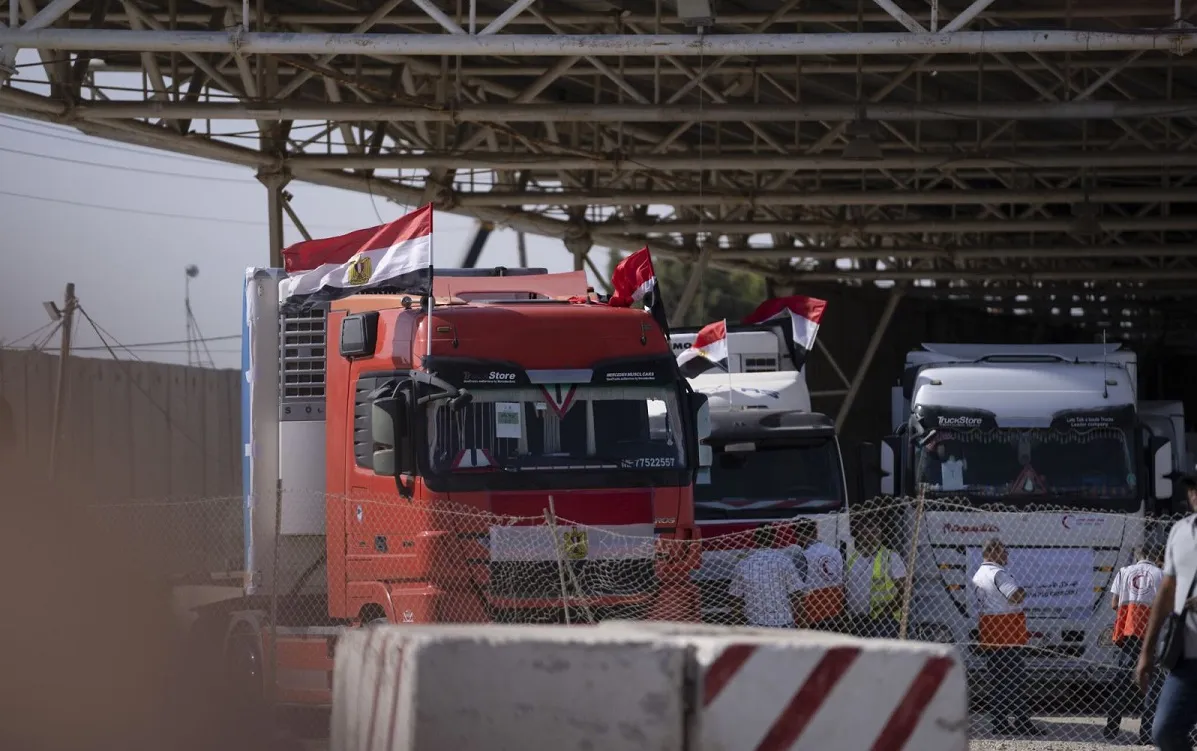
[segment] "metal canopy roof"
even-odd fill
[[[630,251],[649,243],[654,250],[704,266],[765,272],[783,285],[908,283],[910,293],[1112,327],[1115,337],[1182,328],[1197,274],[1197,148],[1197,31],[1184,20],[1197,11],[1172,0],[748,0],[715,2],[713,26],[700,31],[682,22],[674,0],[253,0],[12,0],[0,13],[0,80],[18,48],[38,48],[54,86],[50,93],[18,82],[0,90],[0,111],[73,125],[87,134],[247,165],[267,184],[274,248],[281,244],[286,182],[298,180],[381,195],[411,206],[432,200],[439,208],[523,231],[561,238],[581,267],[592,244]],[[114,72],[140,71],[145,90],[117,95],[107,91]],[[232,121],[256,121],[261,134],[237,137]]]

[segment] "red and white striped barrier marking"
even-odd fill
[[[967,748],[968,705],[965,675],[957,653],[951,647],[880,640],[870,641],[790,633],[799,638],[780,639],[766,635],[741,640],[704,636],[695,638],[700,675],[699,747],[704,751],[787,751],[807,749],[854,749],[877,751],[963,751]]]

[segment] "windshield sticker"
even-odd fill
[[[1071,427],[1081,428],[1088,427],[1108,427],[1113,425],[1118,422],[1115,416],[1107,414],[1081,414],[1065,416],[1064,421]]]
[[[677,466],[677,461],[675,457],[638,457],[640,458],[624,459],[620,460],[620,466],[624,468],[646,469],[667,468],[673,468]]]
[[[623,382],[652,381],[656,380],[658,374],[654,371],[620,371],[606,373],[605,380],[608,382]]]
[[[503,370],[473,371],[466,370],[462,372],[461,379],[462,383],[467,385],[478,384],[514,384],[519,380],[517,372]]]
[[[495,417],[496,423],[495,434],[496,438],[517,439],[521,438],[521,423],[522,413],[521,404],[516,402],[496,402],[495,407]]]
[[[560,417],[564,417],[574,405],[577,386],[573,384],[550,384],[539,387],[547,405]]]
[[[943,462],[941,466],[942,482],[942,489],[946,491],[958,491],[964,489],[966,486],[964,478],[964,462],[953,457]]]

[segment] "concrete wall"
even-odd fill
[[[73,474],[93,477],[94,501],[237,495],[241,492],[240,431],[240,391],[237,371],[79,357],[69,362],[67,406],[59,465]],[[0,391],[12,410],[15,448],[18,454],[38,464],[49,453],[58,356],[28,351],[0,350]]]
[[[172,573],[236,570],[242,556],[242,527],[239,372],[153,363],[77,357],[69,362],[67,407],[58,465],[58,485],[69,488],[72,497],[90,507],[97,530],[117,529],[145,542],[154,569]],[[0,449],[18,470],[44,477],[49,453],[58,356],[28,351],[0,350],[0,395],[10,411],[11,424],[0,429]]]

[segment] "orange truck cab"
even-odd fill
[[[679,372],[666,336],[647,311],[607,306],[593,298],[583,273],[550,274],[541,269],[436,270],[432,300],[385,294],[357,294],[307,312],[283,315],[278,305],[280,269],[247,271],[243,357],[246,375],[244,392],[246,595],[200,612],[200,633],[223,653],[223,661],[244,694],[296,705],[329,702],[333,645],[340,629],[382,621],[401,623],[592,621],[611,617],[698,621],[698,595],[691,575],[699,560],[693,500],[694,479],[711,462],[710,449],[700,443],[711,431],[706,397],[693,391]]]

